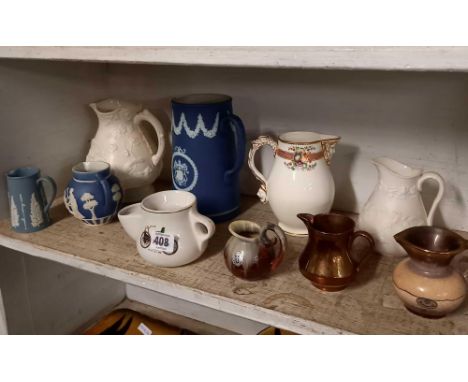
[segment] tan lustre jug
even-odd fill
[[[140,201],[144,197],[154,192],[154,182],[162,170],[162,158],[165,148],[164,131],[160,122],[147,110],[140,105],[113,99],[107,99],[96,103],[91,103],[90,106],[96,113],[99,123],[98,129],[95,136],[91,142],[91,146],[85,161],[101,161],[109,163],[113,172],[119,179],[124,190],[124,202]],[[154,128],[157,138],[157,143],[141,128],[140,124],[145,121]]]
[[[465,281],[461,274],[450,265],[453,258],[468,248],[468,241],[459,235],[447,229],[428,226],[420,226],[410,228],[396,234],[394,238],[408,253],[410,257],[401,261],[396,267],[393,273],[393,283],[396,293],[409,311],[422,316],[432,318],[442,317],[458,308],[464,301],[466,294],[466,288]]]

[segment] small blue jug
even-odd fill
[[[48,176],[41,177],[39,168],[34,167],[22,167],[11,170],[7,174],[7,181],[10,210],[11,226],[16,232],[27,233],[35,232],[43,229],[50,225],[49,210],[56,195],[56,185],[53,179]],[[46,197],[42,183],[44,182],[50,184],[51,192],[49,198]]]
[[[85,223],[91,225],[99,225],[109,223],[116,215],[122,199],[123,193],[118,179],[112,174],[108,163],[99,161],[90,161],[86,162],[81,162],[72,167],[72,171],[73,177],[64,192],[64,203],[67,209],[71,214]]]
[[[192,192],[197,198],[197,203],[199,211],[216,222],[221,222],[234,218],[239,212],[240,204],[239,173],[244,162],[245,150],[245,130],[241,119],[232,113],[232,97],[216,94],[194,94],[172,99],[172,177],[174,189]]]

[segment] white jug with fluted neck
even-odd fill
[[[444,193],[444,181],[440,175],[431,171],[424,172],[420,169],[413,168],[390,158],[380,157],[372,161],[378,171],[378,182],[373,192],[361,211],[358,223],[359,228],[368,232],[375,238],[376,248],[381,254],[393,257],[403,256],[407,254],[403,249],[394,239],[394,235],[410,227],[426,225],[432,225],[435,211]],[[434,179],[438,184],[438,192],[428,213],[426,211],[421,196],[423,182],[428,179]]]

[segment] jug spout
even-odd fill
[[[301,213],[297,214],[297,216],[306,226],[310,235],[312,231],[313,227],[314,215],[313,215],[309,213]]]
[[[141,226],[140,222],[142,218],[142,212],[141,208],[140,203],[136,203],[126,207],[120,210],[118,214],[118,218],[123,227],[126,232],[133,240],[138,241],[142,232]]]
[[[394,179],[398,179],[399,183],[403,179],[414,179],[422,175],[422,170],[414,168],[390,158],[384,157],[378,157],[380,158],[375,158],[371,161],[376,167],[379,173],[379,175],[387,180]]]

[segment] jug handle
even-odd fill
[[[45,214],[47,214],[56,196],[57,191],[57,187],[55,181],[49,176],[44,176],[39,178],[36,182],[36,184],[39,184],[43,182],[50,184],[52,191],[50,197],[51,198],[47,198],[47,203],[44,207],[43,210]]]
[[[245,151],[246,138],[245,137],[245,129],[242,121],[237,115],[229,114],[222,122],[232,124],[234,136],[235,137],[236,155],[236,159],[234,165],[232,169],[226,171],[224,175],[224,179],[225,183],[229,183],[232,181],[233,175],[237,174],[241,169],[244,163]]]
[[[164,153],[165,149],[165,136],[163,127],[159,120],[152,114],[146,109],[145,109],[134,116],[133,121],[135,125],[139,125],[145,121],[149,123],[154,129],[156,133],[158,142],[158,147],[156,152],[151,158],[153,165],[156,166],[160,161]]]
[[[357,273],[359,270],[359,268],[364,261],[368,259],[375,251],[374,252],[375,247],[375,243],[373,238],[368,232],[364,231],[357,231],[352,234],[352,235],[349,240],[348,247],[348,256],[353,264],[355,265],[356,271]],[[369,242],[369,250],[366,255],[362,257],[359,261],[354,260],[351,256],[351,254],[352,246],[355,240],[360,237],[361,237],[365,239]]]
[[[274,139],[268,136],[261,136],[256,139],[252,141],[252,146],[249,152],[248,163],[249,166],[254,175],[260,183],[260,188],[257,194],[259,197],[262,203],[266,203],[268,201],[267,190],[267,180],[260,171],[256,168],[254,160],[255,160],[255,154],[259,148],[267,144],[271,146],[273,150],[275,157],[276,155],[277,144]]]
[[[263,244],[267,246],[271,243],[270,239],[265,235],[268,231],[272,232],[278,239],[280,243],[281,247],[281,252],[279,253],[285,253],[287,244],[287,239],[284,232],[278,225],[268,222],[262,229],[259,235],[260,239],[262,243]]]
[[[435,211],[442,198],[445,189],[444,185],[444,181],[442,177],[438,174],[432,171],[428,171],[423,173],[417,182],[417,188],[420,193],[422,190],[422,186],[423,182],[427,179],[433,179],[437,182],[439,187],[438,192],[434,200],[427,216],[427,221],[428,225],[433,225],[433,219]]]
[[[189,213],[190,219],[194,227],[194,234],[197,239],[197,243],[200,250],[201,249],[205,241],[211,238],[214,234],[216,228],[214,222],[209,218],[199,213],[198,211],[191,209]],[[207,230],[204,232],[195,225],[200,223]]]

